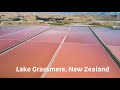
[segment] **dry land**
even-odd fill
[[[47,25],[45,24],[52,25],[69,25],[74,24],[81,25],[85,24],[83,25],[93,25],[104,26],[109,27],[120,26],[120,15],[101,15],[85,14],[70,15],[58,14],[60,15],[56,14],[58,15],[52,14],[43,14],[28,12],[0,12],[0,26],[11,26],[16,25],[14,26],[19,25],[41,25],[41,24],[45,25],[43,24]]]

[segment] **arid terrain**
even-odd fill
[[[0,12],[0,26],[18,25],[36,25],[43,24],[58,25],[65,25],[74,24],[78,23],[77,24],[98,25],[111,27],[112,26],[119,26],[120,24],[120,15],[106,15],[90,14],[71,14],[73,15],[69,14],[71,15],[63,14],[54,14],[40,13],[24,12]]]

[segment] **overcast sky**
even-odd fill
[[[33,12],[36,13],[43,13],[56,14],[120,14],[120,12]]]

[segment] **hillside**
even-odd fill
[[[0,24],[1,26],[6,25],[31,25],[36,24],[34,25],[44,24],[61,25],[63,25],[73,23],[86,24],[101,25],[106,26],[119,25],[119,22],[115,23],[117,22],[111,22],[114,21],[120,21],[120,16],[119,12],[108,12],[110,13],[106,12],[68,12],[70,13],[66,12],[67,13],[63,12],[42,12],[44,13],[40,12],[0,12]],[[105,21],[105,23],[103,22],[100,21]],[[104,24],[109,24],[107,25]]]

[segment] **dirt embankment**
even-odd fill
[[[115,22],[115,21],[119,21],[120,19],[120,15],[92,15],[88,14],[72,15],[60,15],[44,14],[35,14],[28,12],[0,12],[0,26],[9,25],[34,25],[45,24],[60,25],[64,25],[68,24],[67,25],[72,23],[87,24],[93,25],[108,26],[108,27],[118,25],[119,27],[120,23],[119,22]]]

